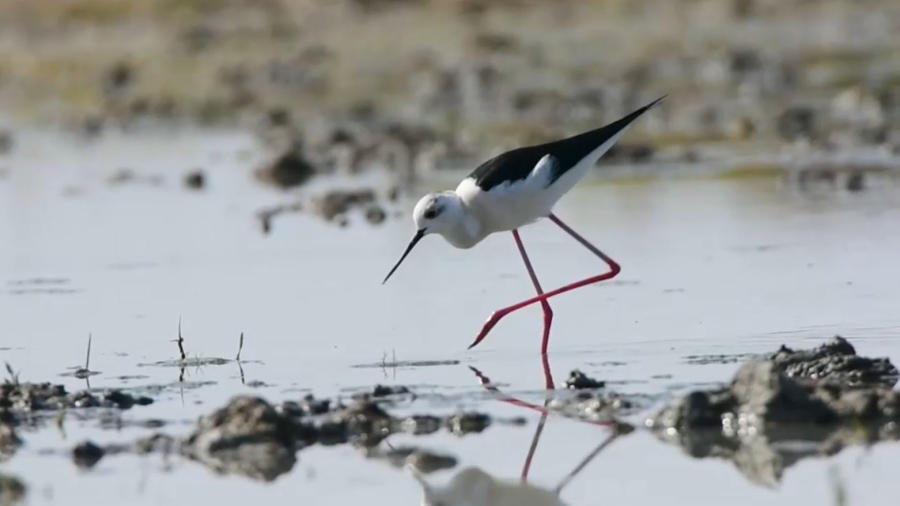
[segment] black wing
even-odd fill
[[[528,177],[541,158],[548,154],[555,159],[550,185],[599,146],[620,132],[636,119],[665,98],[664,96],[653,102],[606,126],[564,139],[538,145],[519,148],[500,154],[477,167],[468,177],[474,179],[478,187],[485,191],[504,183],[522,180]]]

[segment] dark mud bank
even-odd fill
[[[834,454],[850,444],[868,444],[883,440],[900,440],[900,394],[892,389],[898,378],[898,370],[886,359],[872,359],[859,356],[852,345],[844,338],[837,337],[830,342],[812,350],[795,351],[785,347],[768,356],[749,360],[741,366],[730,384],[721,388],[691,392],[662,410],[647,423],[661,439],[678,445],[695,458],[716,457],[730,459],[750,480],[769,485],[778,483],[785,468],[806,457]]]
[[[296,462],[298,451],[315,444],[326,445],[352,444],[370,458],[385,460],[394,465],[411,463],[425,472],[456,466],[455,458],[409,447],[384,451],[377,448],[387,437],[397,433],[416,435],[431,434],[443,429],[457,435],[482,432],[492,423],[489,416],[478,413],[459,413],[449,416],[416,415],[400,418],[390,415],[381,405],[392,400],[376,387],[374,394],[359,396],[349,407],[335,401],[316,399],[310,396],[300,402],[288,401],[276,406],[256,396],[237,396],[226,405],[199,419],[192,432],[184,439],[159,433],[127,445],[113,445],[103,448],[86,442],[76,448],[73,457],[80,466],[91,467],[107,454],[128,453],[146,454],[151,453],[178,454],[201,463],[218,473],[242,475],[264,481],[271,481],[292,469]],[[84,448],[91,448],[92,459],[83,459]],[[405,389],[397,395],[408,395]]]

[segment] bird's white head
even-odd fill
[[[462,202],[456,193],[451,191],[436,193],[430,193],[419,200],[413,211],[413,219],[417,229],[424,231],[425,235],[434,233],[443,234],[451,233],[457,227],[463,219],[465,214]]]
[[[384,280],[383,283],[389,279],[417,243],[426,235],[437,233],[443,236],[453,243],[455,238],[460,235],[466,216],[465,206],[457,194],[451,190],[446,192],[430,193],[419,200],[413,211],[413,218],[416,228],[415,234],[400,259]]]

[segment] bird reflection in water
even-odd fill
[[[588,464],[617,438],[633,431],[632,427],[616,421],[584,421],[587,423],[610,429],[611,433],[602,441],[569,472],[553,490],[544,489],[528,484],[528,477],[532,462],[545,425],[550,412],[548,407],[552,397],[549,393],[555,390],[547,356],[543,354],[542,361],[546,387],[548,394],[543,407],[508,396],[491,384],[490,379],[474,367],[470,367],[476,375],[485,389],[497,395],[498,400],[520,407],[539,412],[541,416],[525,459],[519,481],[497,479],[480,468],[468,467],[460,470],[444,487],[429,483],[412,465],[407,467],[423,488],[422,506],[566,506],[559,496],[561,492]]]

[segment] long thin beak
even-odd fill
[[[410,242],[404,253],[396,264],[391,270],[385,278],[382,284],[386,283],[391,276],[397,269],[413,248],[425,235],[425,229],[420,229],[422,230],[418,230]]]

